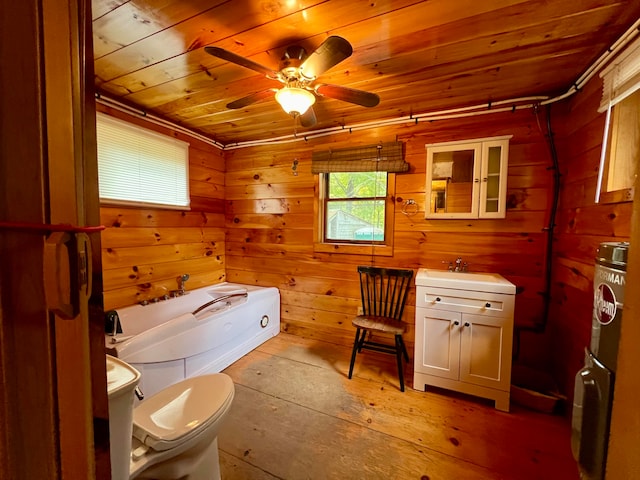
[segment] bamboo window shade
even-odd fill
[[[402,142],[388,142],[361,147],[319,151],[313,152],[311,169],[313,174],[339,172],[364,172],[377,171],[393,173],[401,173],[409,170],[409,165],[404,159],[403,146]]]

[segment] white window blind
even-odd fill
[[[189,208],[190,203],[188,173],[188,143],[136,126],[101,113],[97,114],[97,146],[100,200],[106,203],[153,206],[182,209]]]
[[[599,74],[603,80],[603,95],[598,111],[603,112],[621,101],[640,88],[640,37],[632,43]]]

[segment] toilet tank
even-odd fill
[[[110,449],[112,480],[129,480],[133,417],[134,391],[140,380],[140,373],[134,368],[120,359],[107,355],[106,360],[110,442]]]

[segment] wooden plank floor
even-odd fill
[[[227,368],[225,372],[234,380],[236,391],[233,405],[219,435],[222,480],[323,479],[406,479],[431,480],[484,479],[526,480],[578,480],[578,473],[570,452],[570,428],[566,419],[527,410],[514,404],[509,414],[495,410],[491,402],[441,390],[422,392],[413,390],[409,365],[406,376],[408,387],[404,393],[398,391],[394,357],[368,352],[358,356],[353,380],[347,378],[350,350],[342,346],[281,333]]]

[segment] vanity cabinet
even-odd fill
[[[504,218],[506,214],[506,190],[509,136],[431,144],[426,145],[427,161],[425,218]]]
[[[414,389],[425,391],[427,385],[439,387],[494,400],[497,409],[505,411],[509,410],[515,286],[499,275],[491,274],[490,280],[497,279],[500,283],[474,284],[464,283],[465,277],[475,275],[455,272],[442,272],[461,279],[460,282],[451,282],[456,288],[442,286],[442,282],[433,281],[420,274],[424,269],[420,269],[416,278],[416,309],[414,371]]]

